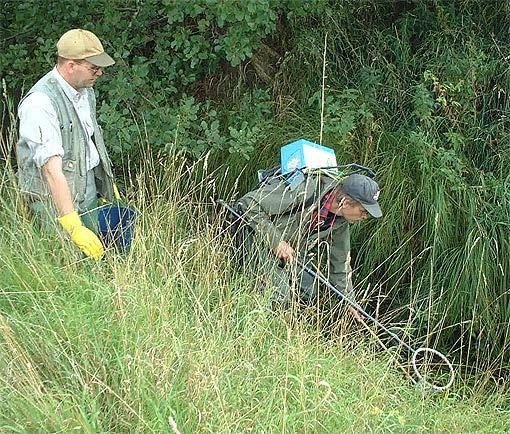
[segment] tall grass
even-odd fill
[[[130,199],[142,200],[141,206],[157,206],[158,200],[185,190],[188,176],[199,181],[205,173],[212,190],[198,200],[203,204],[215,195],[237,195],[252,188],[256,170],[277,165],[280,145],[298,138],[321,139],[320,107],[322,83],[324,35],[328,35],[325,76],[324,144],[335,148],[340,163],[357,162],[375,168],[382,191],[383,219],[353,228],[353,253],[358,293],[366,298],[369,307],[388,320],[405,322],[418,340],[427,341],[454,353],[465,374],[484,372],[498,383],[507,377],[510,354],[508,335],[510,316],[508,293],[510,196],[509,182],[508,101],[508,3],[496,6],[483,0],[422,1],[418,2],[345,0],[341,2],[318,2],[317,11],[282,18],[270,44],[281,52],[281,61],[268,69],[276,73],[270,86],[257,82],[263,96],[273,92],[274,119],[269,119],[268,99],[245,90],[252,80],[241,79],[251,64],[239,68],[239,80],[230,80],[218,73],[211,81],[228,82],[217,94],[226,98],[213,104],[227,124],[240,122],[239,112],[266,129],[250,161],[240,160],[239,153],[210,155],[208,171],[198,165],[172,185],[164,172],[173,170],[174,151],[153,158],[154,169],[129,167],[129,156],[119,156],[119,163],[124,165]],[[150,149],[149,137],[161,137],[161,124],[139,112],[133,120],[142,140],[131,149]],[[190,207],[181,202],[161,217],[177,216],[171,230],[182,233],[180,207]],[[139,182],[154,184],[159,196],[136,197],[145,186]],[[176,140],[169,149],[189,148],[191,142],[169,133]],[[2,172],[5,189],[13,189],[12,171]],[[135,176],[148,170],[164,174],[140,179]],[[15,195],[16,207],[21,214],[22,204]],[[208,95],[196,95],[200,101]]]
[[[297,320],[296,315],[271,312],[266,295],[255,290],[254,275],[246,274],[233,265],[227,236],[222,236],[221,214],[213,212],[212,199],[220,189],[228,200],[229,194],[225,174],[209,169],[207,159],[192,164],[177,153],[165,160],[148,156],[144,167],[133,179],[127,198],[140,214],[132,251],[124,257],[110,251],[100,264],[81,259],[66,242],[40,232],[23,212],[12,176],[5,176],[0,185],[0,291],[0,431],[5,432],[184,432],[398,432],[413,431],[470,432],[477,431],[504,432],[509,429],[506,395],[497,394],[488,399],[468,389],[460,380],[449,394],[430,396],[414,389],[395,367],[393,356],[381,352],[370,334],[340,317],[335,332],[327,337],[313,320]],[[5,149],[12,147],[13,142],[3,143]]]
[[[508,290],[510,222],[508,119],[508,66],[507,27],[500,24],[505,19],[506,7],[497,10],[486,2],[353,2],[332,4],[323,15],[295,19],[289,27],[303,29],[292,38],[280,75],[276,98],[296,101],[287,110],[289,124],[298,118],[296,137],[319,138],[320,103],[316,97],[321,89],[323,35],[328,33],[326,106],[324,144],[335,148],[340,163],[359,162],[375,169],[382,192],[383,220],[356,226],[353,231],[353,255],[355,259],[358,293],[366,294],[369,305],[385,318],[405,321],[421,340],[452,351],[465,374],[486,372],[489,383],[506,381],[510,359],[508,332],[510,321]]]

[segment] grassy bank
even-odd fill
[[[412,387],[389,355],[382,352],[370,333],[342,318],[327,338],[316,322],[283,313],[272,313],[265,296],[254,289],[253,276],[242,274],[233,267],[228,249],[218,234],[220,225],[211,216],[210,197],[222,188],[219,173],[206,176],[203,162],[192,167],[175,158],[162,177],[153,177],[150,165],[136,178],[129,202],[140,211],[138,231],[131,254],[122,258],[112,252],[99,265],[79,258],[67,244],[39,233],[24,215],[9,177],[4,177],[1,186],[0,239],[0,431],[25,433],[44,432],[205,432],[508,432],[508,398],[502,393],[483,396],[461,377],[447,394],[426,395]]]
[[[85,6],[70,0],[59,2],[7,2],[3,29],[6,52],[0,58],[0,74],[5,102],[1,101],[2,127],[16,129],[15,108],[22,94],[54,64],[54,44],[66,29],[82,26],[99,34],[118,63],[97,81],[98,115],[116,171],[145,171],[146,153],[162,155],[156,166],[163,171],[172,169],[173,149],[186,150],[191,160],[212,151],[211,166],[229,167],[229,183],[244,192],[252,186],[256,170],[276,165],[281,145],[303,137],[334,147],[339,163],[357,162],[375,169],[380,186],[384,219],[357,226],[353,231],[352,255],[358,286],[370,309],[389,314],[385,319],[406,323],[414,334],[454,356],[463,375],[483,375],[494,384],[505,381],[510,363],[510,306],[508,278],[510,271],[510,177],[509,132],[510,89],[508,29],[510,6],[481,0],[378,1],[236,2],[192,2],[126,1],[123,8],[91,1]],[[48,25],[46,16],[68,17]],[[181,216],[172,227],[180,233]],[[168,222],[172,213],[157,217]],[[103,20],[96,20],[97,11],[102,10]],[[135,182],[129,189],[140,190]],[[159,185],[160,190],[176,187]]]

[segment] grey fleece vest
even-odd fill
[[[85,199],[87,180],[86,154],[88,147],[88,136],[81,123],[75,108],[56,79],[49,72],[37,82],[30,90],[25,97],[36,91],[46,94],[50,99],[59,119],[64,152],[63,161],[63,172],[67,180],[73,199],[75,207]],[[21,137],[17,144],[18,177],[21,191],[29,195],[32,200],[46,200],[50,198],[50,191],[42,170],[35,165],[33,152]],[[86,88],[88,95],[94,132],[94,140],[100,159],[99,165],[93,169],[98,193],[109,201],[113,200],[113,178],[110,161],[104,143],[101,129],[97,123],[96,114],[96,102],[94,93],[91,88]]]

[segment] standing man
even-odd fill
[[[378,202],[379,188],[376,182],[369,177],[359,174],[352,174],[340,181],[320,173],[310,174],[297,185],[290,185],[282,178],[273,178],[255,190],[248,193],[239,200],[238,206],[244,217],[255,230],[256,237],[262,237],[277,258],[288,263],[292,263],[298,251],[301,260],[309,264],[313,261],[310,254],[325,249],[327,260],[329,281],[346,295],[354,299],[350,261],[350,224],[361,221],[371,216],[377,218],[383,216]],[[289,266],[283,269],[274,267],[271,274],[276,277],[277,290],[273,295],[273,300],[286,306],[294,299],[310,302],[316,297],[318,284],[309,274],[300,269],[293,277],[287,270]],[[354,309],[348,308],[358,320],[361,319]]]
[[[75,28],[63,34],[57,44],[58,64],[34,85],[20,102],[18,113],[20,122],[19,139],[17,146],[18,174],[21,191],[25,193],[28,205],[44,226],[54,225],[57,220],[73,241],[86,255],[96,260],[100,260],[104,253],[103,245],[96,234],[98,194],[110,201],[114,198],[113,176],[110,162],[96,117],[96,103],[93,85],[102,74],[102,69],[116,62],[105,52],[99,39],[90,31]]]

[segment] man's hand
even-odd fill
[[[278,245],[274,248],[274,252],[278,258],[287,262],[292,262],[294,259],[294,249],[285,241],[280,241]]]
[[[359,322],[363,322],[363,319],[357,310],[351,306],[350,307],[349,305],[348,310],[355,319]]]
[[[85,227],[82,223],[77,211],[74,211],[61,217],[58,220],[62,227],[67,231],[70,236],[72,241],[88,256],[97,261],[101,259],[104,254],[104,249],[102,243],[94,232]]]

